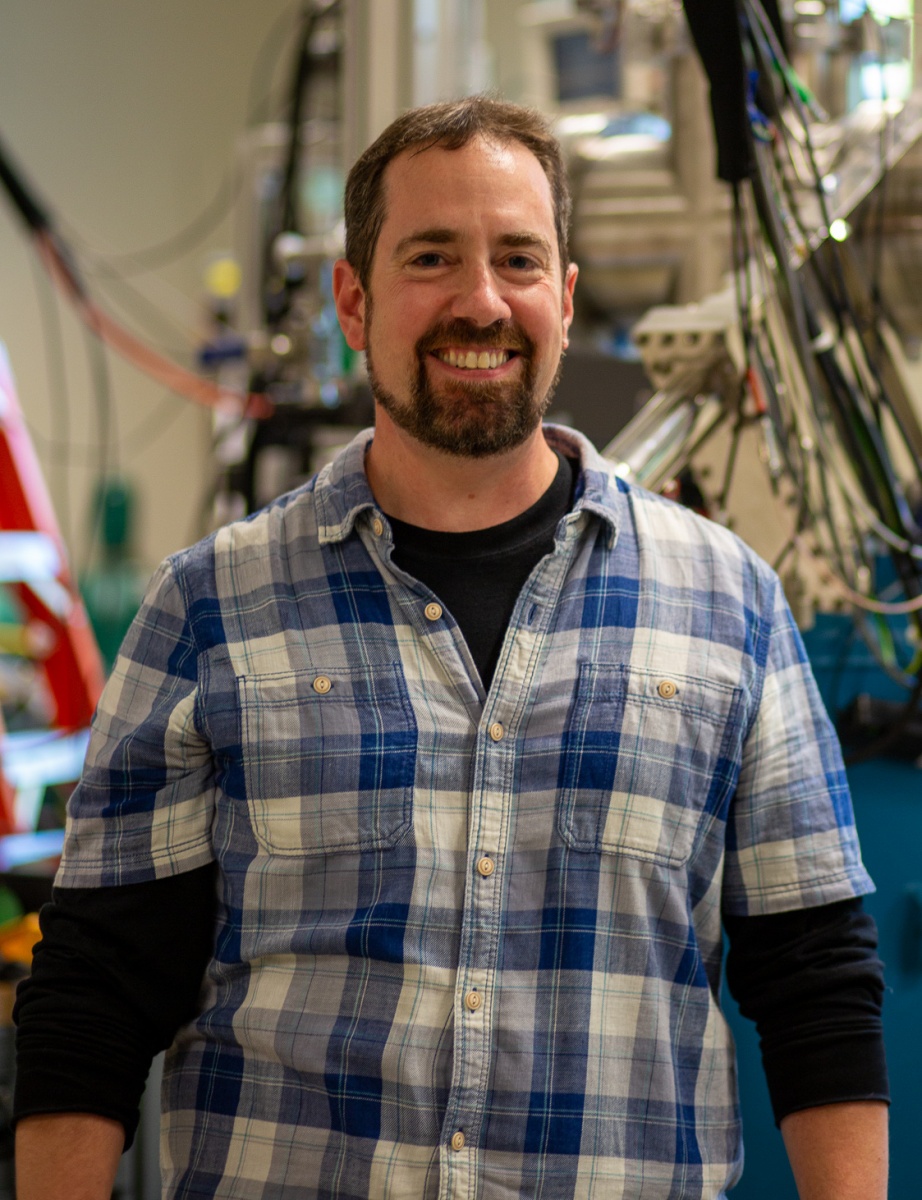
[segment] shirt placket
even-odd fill
[[[467,873],[462,928],[454,1002],[454,1035],[452,1081],[441,1138],[439,1200],[458,1200],[479,1194],[478,1149],[481,1142],[491,1068],[495,990],[498,985],[497,962],[503,924],[505,886],[504,869],[512,808],[518,733],[532,692],[541,649],[567,572],[579,526],[570,523],[562,548],[543,562],[518,598],[477,733],[466,862]]]

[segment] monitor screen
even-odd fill
[[[595,97],[607,97],[618,98],[621,94],[621,63],[618,47],[604,53],[596,49],[592,35],[585,31],[556,35],[552,41],[557,83],[557,99],[559,103],[589,99]]]

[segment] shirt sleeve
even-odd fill
[[[803,644],[776,576],[772,607],[763,622],[760,654],[764,656],[764,675],[756,709],[744,742],[740,775],[728,818],[723,898],[724,914],[761,915],[825,904],[874,891],[874,886],[862,863],[847,780],[838,739],[819,694]]]
[[[69,802],[66,838],[57,885],[80,888],[135,883],[192,870],[213,859],[210,837],[215,794],[213,757],[198,708],[199,668],[195,639],[175,561],[167,560],[153,577],[140,610],[125,639],[95,715],[84,773]]]
[[[31,975],[19,986],[14,1014],[17,1027],[17,1066],[14,1100],[14,1119],[42,1113],[88,1112],[122,1122],[129,1147],[138,1124],[140,1099],[153,1056],[170,1045],[178,1029],[196,1015],[202,979],[214,945],[216,894],[214,863],[193,871],[144,883],[89,889],[55,889],[53,900],[40,913],[42,939],[36,948]]]
[[[727,961],[727,984],[743,1015],[755,1022],[760,1038],[763,1065],[776,1122],[792,1112],[824,1104],[858,1100],[890,1101],[881,1016],[884,988],[883,967],[878,955],[876,925],[859,898],[813,908],[754,917],[729,917],[725,922],[730,945]]]

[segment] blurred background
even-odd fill
[[[887,1016],[894,1075],[894,1197],[916,1194],[910,1137],[918,1114],[919,1043],[915,1031],[922,976],[919,762],[922,757],[920,462],[922,458],[922,101],[918,15],[911,0],[740,0],[748,35],[711,6],[667,0],[182,0],[44,0],[0,7],[0,411],[0,833],[0,962],[8,1000],[34,940],[34,910],[50,887],[67,797],[78,772],[95,698],[151,571],[163,557],[306,480],[373,416],[362,360],[344,345],[331,304],[330,266],[342,250],[341,199],[345,171],[364,146],[405,107],[490,89],[548,114],[565,147],[575,198],[571,251],[581,271],[571,348],[550,416],[581,429],[630,477],[735,528],[780,570],[823,691],[853,761],[851,776],[890,981]],[[752,1033],[738,1024],[749,1168],[734,1197],[783,1200],[796,1194],[768,1110]],[[120,1184],[122,1200],[156,1195],[156,1103]],[[700,46],[719,46],[705,69]]]

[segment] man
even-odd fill
[[[775,576],[726,531],[621,482],[578,434],[541,427],[571,323],[576,268],[567,257],[568,202],[559,148],[536,113],[479,97],[406,113],[360,158],[346,186],[347,248],[333,281],[346,340],[367,355],[377,423],[306,487],[172,559],[158,573],[103,699],[33,977],[19,999],[18,1169],[22,1200],[106,1197],[151,1054],[169,1045],[163,1096],[163,1184],[168,1197],[707,1198],[723,1197],[742,1167],[732,1041],[718,1006],[722,915],[734,941],[730,970],[738,996],[761,1024],[772,1094],[804,1200],[876,1200],[886,1194],[886,1081],[880,1047],[880,967],[858,897],[872,886],[860,862],[840,758]]]

